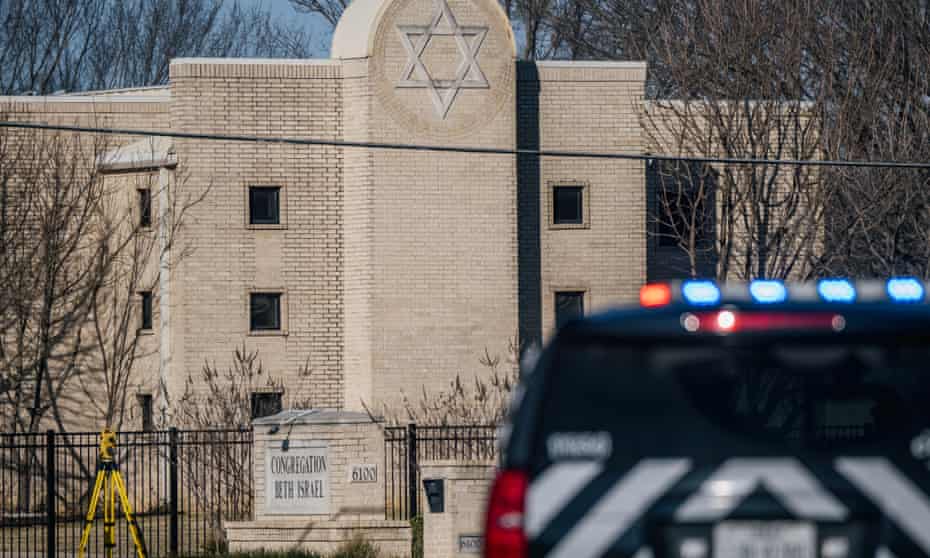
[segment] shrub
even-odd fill
[[[403,392],[400,406],[390,407],[382,405],[381,412],[389,424],[400,425],[412,422],[421,425],[498,425],[507,413],[511,398],[519,378],[519,369],[518,365],[520,348],[515,339],[510,339],[504,356],[491,354],[487,348],[478,361],[482,369],[469,381],[463,381],[461,374],[451,380],[446,388],[432,391],[422,388],[418,398]]]
[[[381,554],[378,548],[359,537],[357,537],[352,540],[343,544],[332,554],[330,558],[381,558]]]

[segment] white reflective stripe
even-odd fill
[[[665,492],[690,469],[690,461],[685,459],[648,459],[640,462],[627,474],[615,484],[567,534],[549,554],[550,558],[591,558],[601,556],[644,512],[651,504]]]
[[[925,553],[930,553],[930,503],[924,493],[884,458],[841,458],[836,461],[836,468],[843,474],[861,491],[867,496],[917,544]]]
[[[886,547],[880,547],[876,553],[876,558],[897,558],[895,554]]]
[[[531,539],[535,538],[566,505],[579,492],[598,474],[603,470],[603,465],[599,462],[570,462],[554,464],[545,470],[531,485],[527,495],[525,529],[527,536]]]
[[[651,547],[642,547],[634,554],[633,558],[655,558]]]
[[[742,458],[728,460],[708,479],[701,486],[676,512],[676,518],[683,521],[706,520],[715,520],[725,517],[737,507],[760,483],[791,512],[799,517],[812,519],[841,520],[847,516],[848,510],[833,496],[822,487],[816,478],[794,459],[758,459]]]

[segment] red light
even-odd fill
[[[682,323],[687,331],[705,331],[724,333],[746,331],[827,329],[841,332],[845,325],[845,321],[841,315],[830,313],[767,313],[749,312],[743,313],[731,310],[718,311],[684,315]]]
[[[485,558],[523,558],[527,556],[527,543],[523,527],[524,507],[528,481],[526,474],[521,471],[506,470],[499,473],[493,485],[487,509],[485,529],[485,545],[484,554]]]
[[[644,307],[655,307],[668,305],[671,301],[671,288],[666,284],[657,283],[645,285],[640,289],[640,304]]]
[[[717,314],[716,324],[718,329],[722,331],[730,331],[736,326],[736,315],[730,311],[722,311]]]

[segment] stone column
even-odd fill
[[[425,461],[420,465],[421,479],[442,479],[444,487],[444,511],[434,513],[424,498],[423,522],[424,540],[424,558],[466,558],[479,556],[483,549],[484,518],[487,499],[496,469],[493,463],[485,461],[466,462],[462,461]]]

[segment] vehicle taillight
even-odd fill
[[[734,310],[722,310],[713,312],[686,313],[682,315],[681,322],[684,329],[690,332],[698,332],[733,333],[741,331],[800,330],[822,329],[841,332],[845,327],[845,320],[842,315],[833,313],[790,313],[768,312],[741,312]]]
[[[526,474],[521,471],[503,470],[497,476],[491,491],[486,517],[484,557],[489,558],[524,558],[527,554],[527,543],[524,530],[524,507],[528,481]]]

